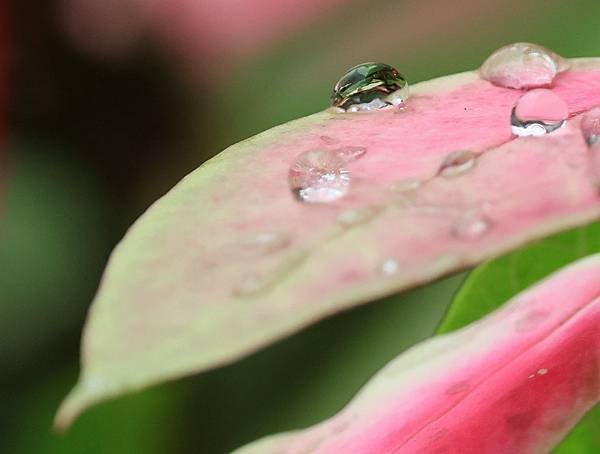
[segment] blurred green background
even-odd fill
[[[3,379],[0,418],[0,453],[223,453],[266,434],[308,426],[338,411],[377,369],[412,344],[432,334],[463,276],[450,277],[436,284],[336,316],[236,364],[104,404],[86,413],[66,435],[51,433],[52,414],[77,377],[79,334],[109,253],[136,217],[180,178],[226,146],[272,126],[326,108],[331,87],[346,68],[363,61],[383,61],[398,67],[411,82],[476,68],[493,49],[514,41],[536,41],[566,56],[600,56],[600,4],[597,0],[461,1],[340,0],[328,2],[321,12],[310,0],[290,2],[313,10],[311,14],[277,27],[278,15],[245,30],[238,22],[188,18],[188,29],[216,30],[213,43],[210,33],[177,35],[181,18],[175,13],[157,27],[156,17],[134,9],[132,0],[74,0],[53,2],[13,1],[8,4],[10,75],[9,135],[1,161],[4,191],[0,227],[0,364]],[[258,8],[270,8],[271,1],[238,0]],[[276,31],[260,39],[249,39],[272,25]],[[177,9],[185,0],[161,0]],[[210,10],[210,2],[198,1]]]

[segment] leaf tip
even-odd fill
[[[94,404],[104,399],[107,393],[103,391],[102,387],[97,385],[95,380],[88,380],[82,381],[80,380],[62,402],[58,409],[53,422],[53,429],[60,434],[66,432],[73,423],[77,417]]]

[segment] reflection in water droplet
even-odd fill
[[[366,147],[356,146],[346,146],[335,150],[339,156],[347,162],[351,162],[357,160],[365,155],[367,151]]]
[[[351,68],[335,85],[331,100],[333,106],[352,112],[376,110],[393,105],[401,105],[408,97],[408,84],[405,78],[394,68],[386,64],[378,63],[364,63]]]
[[[474,152],[466,150],[462,150],[460,151],[452,152],[445,158],[439,169],[439,174],[445,177],[454,177],[464,173],[473,167],[476,161]]]
[[[253,236],[246,241],[247,244],[257,247],[267,252],[271,252],[282,249],[286,247],[290,244],[290,240],[289,236],[281,233],[273,232],[262,232]]]
[[[363,223],[368,221],[374,217],[381,209],[380,207],[370,206],[371,207],[366,207],[355,209],[346,210],[338,215],[337,218],[338,223],[344,226],[349,227]]]
[[[527,89],[539,87],[549,87],[558,73],[568,69],[569,63],[557,54],[539,45],[521,42],[508,45],[501,48],[492,53],[480,68],[480,77],[496,85],[503,87],[521,89]]]
[[[517,136],[541,136],[552,132],[564,126],[569,114],[568,106],[564,100],[550,90],[542,89],[537,89],[526,93],[518,100],[511,113],[511,129],[513,134]]]
[[[389,276],[393,275],[399,271],[399,263],[397,260],[389,258],[384,261],[381,265],[380,269],[381,273],[387,276]]]
[[[581,120],[581,130],[584,138],[586,142],[590,147],[596,145],[600,146],[600,106],[596,106],[588,111],[584,114]]]
[[[299,154],[290,168],[288,178],[290,188],[295,197],[302,202],[313,203],[326,203],[338,200],[348,192],[350,183],[350,175],[345,166],[347,162],[334,150],[312,150]]]
[[[452,228],[452,235],[461,239],[473,239],[481,237],[491,229],[492,225],[491,221],[481,214],[475,211],[467,211],[456,221]]]

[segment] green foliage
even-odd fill
[[[499,307],[513,296],[546,276],[577,259],[600,251],[600,223],[595,223],[588,226],[567,231],[548,238],[484,264],[473,271],[455,298],[437,332],[445,333],[462,327],[480,318]]]

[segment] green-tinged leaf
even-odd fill
[[[438,333],[445,333],[463,327],[496,309],[511,297],[556,270],[577,259],[593,253],[600,252],[600,222],[560,233],[479,266],[472,271],[453,301],[447,313],[438,329]]]
[[[574,116],[562,130],[538,138],[524,137],[513,140],[509,122],[511,111],[521,92],[492,85],[470,72],[416,85],[404,110],[388,109],[368,114],[322,112],[284,125],[233,146],[191,174],[155,204],[132,227],[111,257],[84,332],[81,380],[60,410],[56,423],[64,428],[87,406],[125,392],[229,363],[328,315],[427,282],[552,233],[592,221],[600,215],[600,199],[589,175],[588,150],[580,132],[577,114],[600,102],[600,75],[597,60],[573,60],[573,69],[558,78],[552,91],[563,98]],[[336,155],[358,149],[366,153],[358,160],[345,162],[352,179],[348,196],[329,204],[300,203],[288,185],[288,170],[300,153],[317,149]],[[470,164],[457,173],[439,171],[458,150],[469,150]]]

